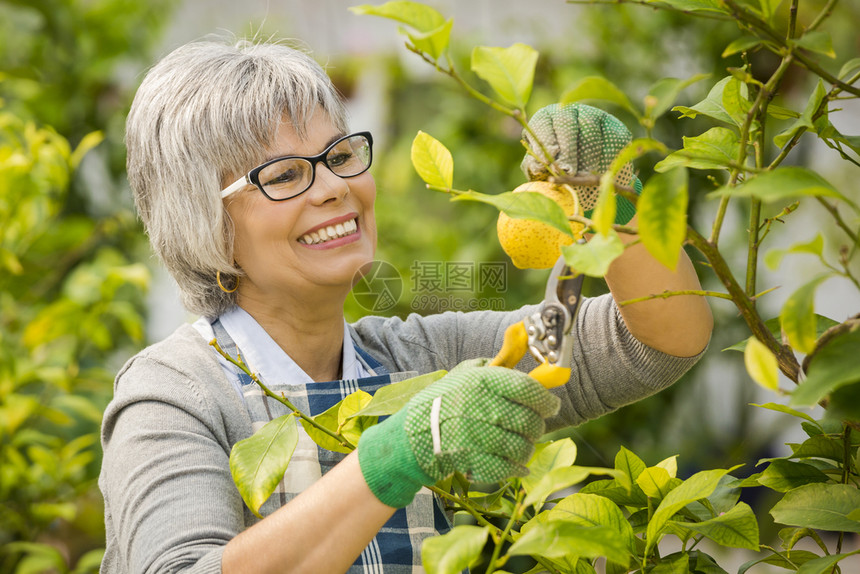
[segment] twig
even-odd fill
[[[777,341],[765,324],[755,309],[752,298],[748,296],[738,283],[724,258],[715,245],[707,240],[694,229],[688,225],[687,241],[702,253],[709,262],[717,277],[727,289],[728,293],[753,335],[768,347],[777,358],[780,369],[788,378],[797,383],[799,379],[800,366],[791,348]]]
[[[676,8],[670,5],[654,3],[643,0],[565,0],[570,4],[607,5],[630,4],[677,13],[699,18],[722,21],[732,21],[731,17],[711,12],[710,13],[698,12]]]
[[[705,296],[732,300],[732,296],[726,293],[704,290],[689,290],[669,291],[667,290],[660,293],[650,295],[626,300],[617,304],[619,307],[650,300],[660,299],[664,299],[676,296],[687,295]]]
[[[342,435],[323,426],[309,417],[296,407],[287,399],[283,395],[279,395],[270,390],[260,379],[256,374],[252,373],[246,364],[242,360],[240,355],[236,358],[234,358],[221,348],[216,339],[212,339],[209,344],[224,358],[232,364],[238,367],[254,381],[264,392],[267,396],[276,400],[285,406],[297,416],[318,430],[329,436],[345,447],[353,450],[357,447]]]

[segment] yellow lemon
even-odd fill
[[[511,218],[501,211],[497,223],[497,233],[501,246],[516,267],[523,269],[543,269],[552,267],[560,256],[560,246],[569,245],[582,236],[584,225],[577,222],[569,222],[573,238],[543,223],[531,220]],[[561,186],[544,181],[534,181],[522,184],[515,189],[513,193],[526,192],[537,192],[557,202],[563,209],[566,215],[583,214],[577,196]]]

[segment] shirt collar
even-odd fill
[[[243,354],[243,360],[250,370],[260,376],[264,384],[313,384],[312,378],[302,370],[288,354],[284,352],[259,323],[241,307],[236,306],[220,316],[220,321]],[[356,379],[365,376],[357,359],[352,339],[344,319],[344,327],[342,361],[342,378],[347,379]]]

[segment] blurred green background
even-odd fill
[[[372,129],[376,143],[374,174],[378,185],[379,258],[399,271],[403,288],[395,305],[377,310],[386,315],[437,312],[447,307],[490,304],[508,309],[541,300],[547,272],[515,270],[495,238],[496,210],[486,205],[450,202],[444,195],[426,190],[410,165],[410,144],[419,128],[443,142],[454,154],[456,187],[490,193],[508,191],[522,183],[519,125],[466,96],[457,86],[406,51],[393,23],[351,14],[343,1],[227,2],[160,0],[0,0],[0,572],[96,572],[104,541],[101,501],[96,482],[100,457],[98,427],[115,372],[137,349],[168,334],[181,320],[194,320],[180,308],[173,284],[153,258],[132,208],[124,172],[123,122],[136,87],[148,66],[177,45],[209,35],[266,38],[297,38],[323,64],[350,102],[354,129]],[[634,6],[573,5],[557,0],[448,2],[430,4],[454,20],[453,53],[458,68],[468,75],[470,50],[476,45],[530,44],[541,52],[530,112],[555,101],[577,78],[598,73],[611,79],[637,101],[659,78],[711,73],[712,79],[688,88],[681,103],[693,104],[740,59],[719,57],[728,41],[739,34],[736,25]],[[787,439],[781,420],[746,405],[767,400],[747,379],[740,354],[720,351],[748,335],[730,303],[715,299],[716,330],[706,359],[669,391],[567,432],[577,440],[581,464],[609,465],[622,444],[651,464],[677,453],[682,473],[745,462],[749,473],[757,459],[776,453]],[[809,134],[790,160],[820,170],[833,184],[856,193],[857,168],[835,158]],[[856,30],[860,9],[856,2],[841,2],[829,26],[839,58],[824,64],[831,71],[860,52]],[[785,287],[760,304],[774,316],[789,292],[817,269],[802,259],[763,276],[761,283]],[[840,321],[860,308],[857,292],[832,280],[818,292],[817,311]],[[706,230],[716,206],[703,198],[714,183],[701,175],[691,186],[690,220]],[[746,249],[745,214],[736,206],[729,218],[721,247],[731,262]],[[696,120],[676,121],[671,111],[656,126],[655,137],[679,148],[682,135],[702,131]],[[795,69],[780,105],[802,109],[811,79]],[[853,100],[831,118],[844,134],[860,134],[860,109]],[[500,280],[463,283],[452,275],[456,270],[478,272],[483,264],[504,272]],[[350,320],[368,313],[367,303],[350,296],[346,311]],[[823,212],[799,213],[811,235],[820,230]],[[761,74],[777,64],[758,52],[751,59]],[[625,121],[637,137],[644,135],[622,109],[607,109]],[[777,228],[770,238],[774,245],[805,239],[785,236]],[[588,280],[587,294],[606,292],[602,281]],[[706,269],[699,268],[706,288],[713,287]],[[636,166],[647,179],[650,164]],[[812,9],[824,2],[803,2]]]

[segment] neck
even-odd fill
[[[315,381],[327,381],[341,379],[342,355],[344,332],[343,306],[346,295],[334,296],[330,293],[293,300],[287,297],[276,301],[239,292],[238,304],[256,320],[297,365]]]

